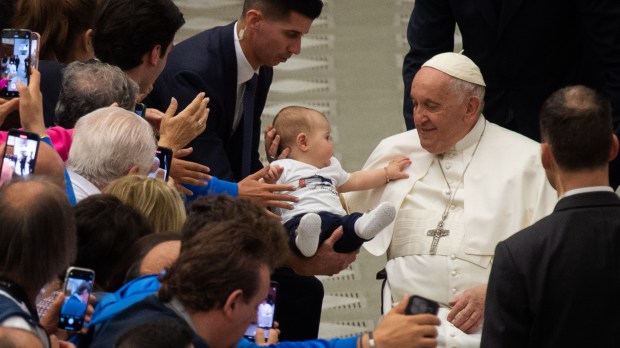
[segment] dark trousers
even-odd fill
[[[315,276],[303,276],[297,275],[291,268],[280,268],[275,270],[270,279],[279,283],[279,287],[276,299],[275,317],[273,318],[279,323],[281,332],[279,337],[280,341],[296,341],[316,339],[318,337],[324,291],[322,283]]]
[[[355,222],[363,215],[360,213],[354,213],[342,216],[326,212],[321,212],[317,214],[321,217],[321,231],[319,241],[319,245],[331,236],[334,230],[340,226],[343,226],[343,236],[334,244],[334,250],[339,253],[349,253],[359,249],[366,240],[359,237],[355,234],[354,228]],[[301,219],[306,214],[300,214],[285,223],[284,226],[288,233],[290,238],[290,242],[291,250],[295,250],[299,254],[300,254],[295,244],[296,230]]]

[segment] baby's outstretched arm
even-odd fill
[[[390,161],[386,167],[351,173],[350,178],[342,185],[337,189],[340,193],[352,191],[357,191],[375,188],[388,183],[391,181],[401,179],[407,178],[410,176],[403,171],[412,164],[411,160],[405,156],[401,156]]]

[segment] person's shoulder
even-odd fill
[[[539,142],[531,139],[521,134],[498,125],[487,120],[487,131],[490,135],[493,141],[497,141],[499,144],[503,144],[507,146],[515,147],[519,147],[527,149],[534,149],[539,152]]]
[[[170,309],[164,306],[154,294],[140,301],[121,311],[100,326],[95,332],[91,347],[111,347],[118,337],[130,329],[146,322],[161,318],[177,317],[175,313]]]
[[[234,47],[234,40],[233,36],[234,22],[227,25],[213,27],[198,33],[182,41],[174,46],[171,54],[178,55],[190,50],[198,49],[204,47],[209,47],[218,48],[220,43],[225,42]]]

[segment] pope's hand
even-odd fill
[[[484,317],[484,309],[487,285],[485,284],[467,290],[460,296],[448,303],[452,308],[446,319],[462,331],[469,334],[475,332],[479,328],[483,321]]]

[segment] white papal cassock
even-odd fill
[[[518,134],[488,122],[481,116],[473,129],[450,150],[438,157],[421,148],[416,129],[384,139],[369,157],[363,169],[382,168],[394,157],[404,155],[411,157],[412,165],[407,170],[409,178],[391,182],[382,188],[346,194],[350,211],[366,211],[387,200],[399,208],[395,221],[371,241],[364,244],[367,250],[374,255],[387,253],[388,261],[386,267],[388,280],[384,295],[383,304],[385,313],[406,294],[416,294],[441,302],[440,318],[443,322],[439,329],[440,347],[479,347],[480,334],[466,335],[446,321],[448,303],[470,288],[487,283],[496,244],[551,212],[557,200],[556,193],[548,183],[540,159],[540,147],[538,143]],[[429,254],[433,238],[426,235],[428,231],[436,228],[450,199],[448,188],[455,189],[470,159],[471,163],[451,204],[444,228],[450,231],[449,235],[439,239],[436,255]]]

